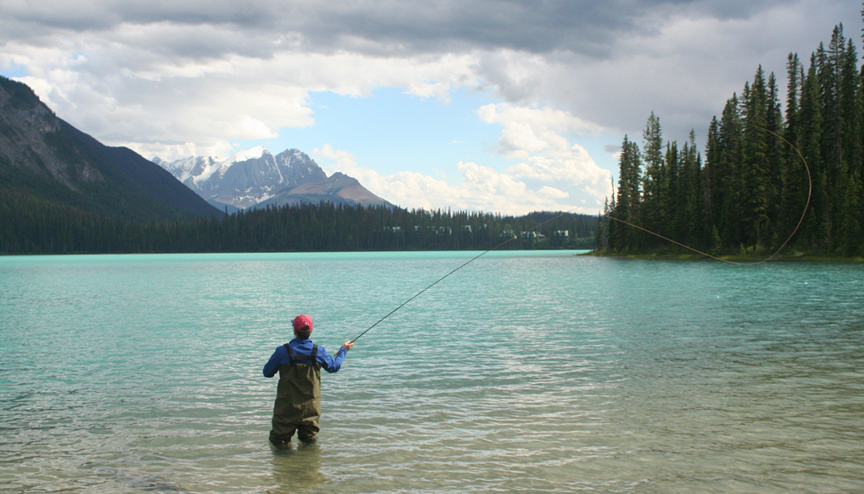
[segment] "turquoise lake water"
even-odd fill
[[[433,287],[360,338],[339,374],[323,374],[322,428],[317,445],[276,453],[266,443],[277,381],[262,377],[262,367],[276,347],[290,339],[290,320],[299,312],[314,319],[313,339],[332,353],[404,301],[478,253],[406,253],[0,257],[0,492],[269,492],[273,493],[476,492],[614,492],[657,493],[709,492],[859,492],[864,490],[864,265],[849,263],[770,263],[745,268],[708,261],[653,261],[586,257],[557,252],[491,252]]]

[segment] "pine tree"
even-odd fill
[[[722,166],[721,162],[722,148],[720,133],[720,123],[715,115],[709,125],[706,146],[705,163],[702,182],[704,189],[704,208],[707,213],[707,228],[712,232],[716,231],[718,234],[710,239],[705,239],[712,250],[722,247],[713,241],[720,236],[717,222],[720,216],[725,190],[721,187],[722,177]]]
[[[629,141],[628,136],[625,135],[621,148],[621,153],[619,159],[619,180],[616,206],[613,213],[615,217],[631,223],[636,222],[641,198],[639,185],[641,170],[641,163],[638,145],[634,142]],[[614,222],[610,227],[610,247],[617,252],[631,247],[635,239],[631,227],[623,226]]]
[[[817,59],[815,53],[811,57],[811,64],[803,81],[800,110],[798,115],[800,135],[799,148],[808,164],[812,181],[812,190],[810,204],[803,226],[800,245],[802,249],[809,250],[827,248],[830,241],[830,219],[828,215],[826,185],[826,176],[822,159],[822,108],[819,81],[817,75]]]
[[[712,175],[715,181],[714,189],[718,194],[720,203],[715,206],[717,212],[714,222],[724,243],[723,247],[736,247],[744,242],[742,217],[740,206],[744,200],[741,167],[744,160],[743,155],[743,127],[739,112],[739,99],[734,93],[732,98],[727,101],[722,114],[719,130],[719,156]]]
[[[780,230],[782,211],[782,196],[783,186],[782,175],[785,168],[785,150],[787,146],[778,136],[782,136],[783,130],[783,121],[782,110],[776,78],[773,72],[769,75],[767,98],[765,137],[766,141],[766,157],[768,164],[767,176],[765,181],[767,200],[767,228],[763,235],[772,250],[782,242]]]
[[[743,153],[744,161],[741,168],[741,182],[743,190],[742,212],[743,226],[743,243],[747,246],[763,247],[764,243],[764,233],[768,223],[768,176],[770,169],[767,154],[767,135],[764,131],[767,127],[767,94],[764,73],[760,65],[751,86],[745,85],[742,104],[743,141],[744,145]]]
[[[677,141],[667,142],[665,160],[665,173],[663,173],[664,183],[662,189],[665,193],[661,199],[662,217],[665,223],[660,228],[673,238],[682,239],[684,227],[683,222],[683,194],[680,181],[680,162]]]
[[[704,197],[701,158],[696,148],[695,131],[691,130],[688,140],[685,144],[681,153],[682,159],[680,187],[682,196],[682,239],[686,244],[700,248],[704,248],[707,243],[705,238],[706,232],[704,212]]]
[[[640,226],[654,232],[663,234],[663,204],[664,192],[663,187],[665,182],[664,167],[662,131],[659,119],[652,111],[648,119],[643,135],[644,142],[643,153],[643,162],[646,169],[642,179],[643,200],[640,209]],[[657,244],[656,240],[650,237],[643,237],[648,243]]]
[[[787,91],[786,126],[783,134],[785,139],[792,145],[786,145],[782,161],[783,167],[780,173],[780,179],[782,183],[782,190],[780,199],[781,211],[778,229],[786,236],[793,231],[798,222],[806,204],[808,189],[807,171],[796,149],[803,147],[800,117],[800,104],[804,74],[804,69],[797,54],[790,53],[787,62]]]

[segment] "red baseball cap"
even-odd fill
[[[313,323],[311,319],[308,315],[301,314],[296,317],[293,322],[293,327],[295,331],[302,332],[311,332],[313,328]]]

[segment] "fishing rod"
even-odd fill
[[[576,207],[568,211],[563,212],[516,235],[483,252],[467,261],[443,276],[414,295],[398,306],[362,332],[350,342],[353,343],[390,316],[415,299],[439,283],[464,267],[488,253],[499,248],[508,243],[517,239],[529,231],[535,230],[548,223],[573,212],[580,207]]]
[[[605,217],[638,229],[707,257],[718,261],[736,265],[746,265],[750,266],[764,263],[776,257],[786,246],[799,229],[808,211],[812,195],[812,179],[810,170],[806,160],[800,150],[792,143],[780,135],[768,129],[760,128],[760,129],[777,137],[785,142],[794,149],[801,159],[807,172],[809,186],[807,200],[801,216],[794,230],[782,245],[772,255],[765,259],[750,263],[733,261],[717,257],[676,241],[637,225],[615,217],[607,213]],[[536,229],[558,218],[571,213],[578,208],[573,208],[516,235],[472,258],[443,276],[405,301],[362,332],[350,342],[353,343],[379,324],[406,305],[445,279],[486,254],[520,237],[526,233]]]

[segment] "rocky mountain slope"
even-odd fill
[[[277,206],[288,204],[313,203],[324,201],[336,204],[353,205],[384,205],[390,207],[394,206],[374,194],[364,187],[355,179],[340,172],[336,172],[324,181],[308,182],[292,188],[287,188],[277,193],[269,199],[258,204],[258,207]]]
[[[0,191],[8,197],[16,197],[19,204],[36,202],[74,208],[85,212],[142,221],[187,218],[222,214],[180,183],[169,173],[127,148],[108,147],[59,118],[43,103],[27,85],[0,76]],[[11,204],[9,214],[21,214]]]
[[[275,156],[263,147],[259,146],[248,150],[240,151],[226,158],[194,156],[170,162],[155,158],[154,162],[173,174],[180,181],[214,206],[232,211],[236,208],[256,208],[289,204],[328,202],[349,205],[393,205],[364,188],[357,180],[337,172],[330,177],[306,154],[296,149],[289,149]]]

